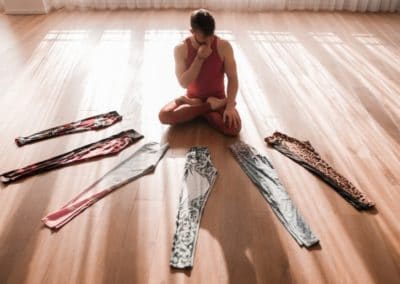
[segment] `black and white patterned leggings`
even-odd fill
[[[318,243],[319,241],[293,203],[291,199],[281,183],[273,166],[265,156],[259,154],[256,149],[243,142],[237,142],[229,147],[233,155],[243,170],[252,181],[258,188],[263,196],[270,205],[273,211],[287,230],[297,242],[301,246],[310,247]]]
[[[172,253],[170,261],[170,265],[175,268],[192,268],[201,217],[206,202],[216,179],[217,171],[213,166],[209,152],[206,147],[191,147],[186,155],[183,184],[181,189],[176,226],[176,230],[173,242]]]

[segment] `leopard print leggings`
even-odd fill
[[[303,142],[279,132],[275,132],[273,135],[265,138],[265,142],[272,147],[299,164],[311,172],[319,177],[333,188],[358,210],[367,209],[375,206],[374,202],[369,199],[363,192],[359,190],[349,181],[344,177],[335,171],[328,163],[324,161],[312,146],[309,141],[303,141]]]

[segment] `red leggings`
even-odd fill
[[[112,155],[115,155],[131,145],[144,136],[132,129],[131,129],[90,144],[89,144],[52,158],[18,169],[7,172],[0,175],[0,181],[5,184],[13,182],[23,178],[74,164]]]
[[[225,135],[232,136],[237,136],[241,129],[241,124],[236,128],[227,126],[223,121],[223,114],[224,108],[213,111],[210,106],[207,102],[197,105],[191,105],[183,103],[177,100],[173,100],[162,108],[159,114],[160,123],[173,125],[181,123],[186,122],[198,117],[202,117],[213,127]]]

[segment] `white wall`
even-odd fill
[[[49,0],[0,0],[0,11],[4,9],[7,14],[39,14],[46,13],[50,11],[51,7]],[[400,0],[393,1],[395,6],[397,1],[397,11],[400,12]],[[323,0],[326,1],[328,0]],[[343,0],[346,1],[348,0]],[[393,10],[393,5],[392,8]]]
[[[6,14],[42,14],[47,13],[48,9],[47,1],[45,4],[43,0],[4,0],[4,9]]]

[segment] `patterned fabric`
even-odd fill
[[[152,142],[146,144],[121,163],[114,168],[60,209],[53,212],[46,216],[42,220],[46,226],[52,229],[59,229],[83,211],[114,190],[140,177],[153,172],[161,159],[169,148],[168,144],[161,146],[157,142]]]
[[[258,188],[263,196],[267,201],[278,218],[292,236],[300,246],[310,247],[319,242],[318,238],[316,237],[295,206],[281,183],[274,168],[267,157],[261,155],[252,147],[242,142],[237,142],[229,147],[233,155],[241,167],[244,171]]]
[[[375,204],[363,192],[359,190],[349,181],[344,177],[338,173],[325,161],[319,155],[312,146],[308,140],[303,142],[276,131],[273,135],[265,138],[265,142],[280,152],[319,177],[333,188],[358,210],[372,208]]]
[[[22,146],[39,141],[68,134],[86,131],[93,130],[97,130],[108,127],[123,119],[116,111],[113,111],[108,113],[98,115],[90,117],[74,122],[69,123],[51,128],[25,137],[21,137],[15,138],[15,141],[18,146]]]
[[[131,129],[109,137],[94,143],[89,144],[58,156],[18,169],[7,172],[0,175],[0,180],[4,183],[10,183],[26,177],[38,174],[44,172],[74,164],[94,159],[95,158],[106,156],[115,155],[143,137],[144,136],[132,129]]]
[[[172,255],[170,261],[170,265],[175,268],[183,269],[192,267],[198,235],[201,217],[206,202],[216,179],[217,171],[213,166],[209,152],[206,147],[193,147],[187,152],[184,173],[184,177],[179,200],[179,205],[176,224],[176,231],[174,237],[172,249]]]

